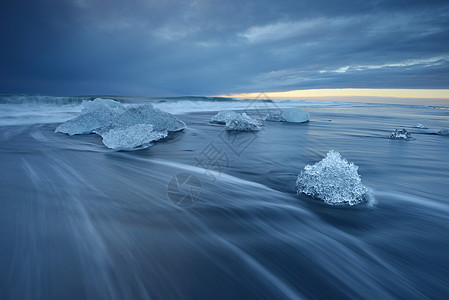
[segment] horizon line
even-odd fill
[[[305,98],[326,97],[377,97],[398,98],[431,99],[449,99],[449,89],[384,89],[362,88],[342,88],[340,89],[314,89],[294,90],[279,92],[262,92],[240,93],[233,93],[217,95],[217,97],[247,98],[245,99],[260,98],[262,94],[270,98],[275,98],[280,100],[285,99]]]

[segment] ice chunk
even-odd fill
[[[116,150],[132,150],[138,148],[146,148],[151,146],[151,142],[164,138],[168,135],[168,131],[153,131],[154,127],[150,124],[137,124],[129,126],[113,128],[100,134],[103,139],[103,144],[107,146],[108,148]]]
[[[92,101],[83,101],[82,104],[83,107],[82,112],[88,112],[93,111],[99,109],[106,108],[112,111],[120,112],[124,112],[125,111],[125,107],[119,102],[111,99],[97,98]]]
[[[210,122],[212,123],[225,124],[235,118],[240,114],[236,112],[229,110],[221,110],[223,111],[219,111],[216,115],[211,118]]]
[[[128,108],[126,111],[115,118],[110,124],[105,127],[96,130],[97,133],[102,133],[109,130],[119,128],[123,128],[139,124],[149,124],[153,125],[153,130],[161,132],[168,131],[178,131],[183,129],[187,126],[185,123],[169,113],[153,107],[151,104],[143,104],[137,106]]]
[[[271,112],[266,116],[264,120],[266,121],[277,122],[285,122],[302,123],[306,122],[310,120],[310,116],[308,112],[297,109],[286,109],[281,112]]]
[[[182,130],[186,127],[185,123],[169,113],[160,110],[155,108],[150,104],[144,104],[134,107],[129,107],[126,111],[115,118],[109,125],[95,130],[96,133],[103,137],[103,143],[109,148],[117,150],[131,150],[137,147],[148,147],[152,141],[158,140],[167,136],[169,132]]]
[[[328,204],[333,205],[354,205],[365,201],[364,195],[368,192],[367,188],[362,184],[360,175],[358,173],[358,166],[350,163],[340,155],[337,151],[331,150],[323,160],[313,165],[307,165],[299,174],[296,181],[296,189],[298,194],[302,193],[322,200]]]
[[[397,139],[408,140],[412,139],[412,138],[411,134],[404,129],[400,130],[394,129],[394,130],[389,136],[389,138],[393,139]]]
[[[297,109],[287,109],[282,111],[282,117],[287,121],[285,122],[303,123],[309,121],[310,117],[310,116],[308,112]]]
[[[436,133],[439,135],[449,136],[449,128],[445,128],[440,130]]]
[[[172,115],[168,113],[155,108],[150,104],[145,104],[134,107],[124,107],[118,102],[108,99],[102,99],[98,98],[93,101],[83,103],[83,109],[81,115],[62,124],[56,130],[56,132],[63,132],[71,135],[76,134],[85,134],[94,132],[102,136],[104,144],[111,149],[122,150],[131,150],[140,147],[149,147],[151,143],[167,136],[169,131],[178,131],[185,128],[186,124]]]
[[[267,114],[264,119],[265,121],[276,122],[286,122],[287,120],[282,116],[282,112],[271,112]]]
[[[428,129],[428,127],[427,126],[420,123],[418,123],[413,127],[415,128],[424,129]]]
[[[70,135],[81,134],[86,134],[93,133],[97,129],[108,125],[115,118],[127,109],[120,103],[116,101],[108,99],[97,98],[93,101],[82,101],[83,108],[80,115],[61,124],[56,128],[55,132],[66,133]]]
[[[237,114],[235,117],[230,120],[229,119],[226,123],[226,130],[235,131],[255,131],[260,130],[262,125],[256,120],[245,113],[240,113],[242,114]]]

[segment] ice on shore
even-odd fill
[[[152,142],[166,137],[168,132],[181,130],[187,127],[185,123],[169,113],[160,110],[155,108],[150,104],[144,104],[133,107],[126,107],[116,101],[108,99],[96,99],[92,101],[83,102],[83,109],[80,115],[73,119],[69,120],[57,127],[56,132],[66,133],[70,135],[95,133],[101,136],[104,144],[109,148],[117,150],[132,150],[139,147],[146,147],[150,146]]]
[[[124,112],[116,117],[111,123],[104,127],[96,131],[97,133],[107,131],[111,129],[123,128],[135,125],[142,124],[151,124],[155,131],[178,131],[183,129],[187,126],[185,123],[169,113],[153,107],[153,105],[149,104],[143,104],[134,107],[130,107]]]
[[[277,122],[283,122],[302,123],[306,122],[310,120],[310,116],[308,112],[297,109],[286,109],[281,112],[271,112],[266,116],[264,120],[266,121]]]
[[[225,124],[235,118],[240,114],[235,111],[227,110],[222,110],[224,111],[220,111],[215,115],[211,118],[210,122],[212,123]]]
[[[132,150],[138,147],[146,147],[150,146],[152,142],[166,137],[168,133],[181,130],[187,127],[185,123],[169,113],[160,110],[155,108],[150,104],[145,104],[134,107],[130,107],[123,113],[116,118],[108,125],[94,131],[103,138],[103,143],[109,148],[116,150]]]
[[[231,131],[257,131],[261,129],[262,125],[255,119],[251,117],[245,113],[240,113],[242,114],[238,114],[233,118],[231,119],[226,122],[226,130]]]
[[[366,187],[362,184],[360,175],[358,173],[358,166],[350,163],[340,155],[337,151],[331,150],[323,160],[313,165],[307,165],[299,174],[296,181],[296,189],[298,194],[302,193],[322,200],[326,203],[332,205],[354,205],[365,201],[365,195],[368,191]]]
[[[125,112],[125,108],[120,102],[110,99],[101,98],[97,98],[92,101],[88,101],[84,100],[82,103],[83,108],[82,111],[83,113],[88,112],[95,111],[95,110],[104,108],[108,109],[112,111],[121,112]]]
[[[415,128],[424,129],[428,129],[428,126],[424,125],[420,123],[418,123],[413,127]]]
[[[287,110],[283,110],[282,115],[283,118],[285,118],[286,122],[301,123],[303,123],[309,121],[310,117],[309,113],[308,112],[297,109],[285,109]]]
[[[286,122],[287,120],[282,116],[282,112],[271,112],[267,114],[264,119],[265,121],[274,122]]]
[[[440,130],[436,133],[439,135],[449,136],[449,128],[444,128]]]
[[[153,125],[149,124],[137,124],[126,127],[119,127],[111,129],[100,134],[102,137],[103,144],[107,146],[108,148],[116,150],[132,150],[138,148],[146,148],[152,145],[151,143],[160,139],[164,138],[168,135],[168,131],[154,131]]]
[[[394,130],[389,136],[389,138],[394,139],[404,140],[408,140],[412,139],[412,138],[411,134],[404,129],[401,130],[395,129]]]
[[[80,115],[61,124],[56,128],[55,132],[65,133],[70,135],[83,134],[88,134],[92,133],[97,129],[106,126],[115,118],[127,109],[120,103],[116,101],[108,99],[97,98],[93,101],[83,101],[82,104],[83,108]]]

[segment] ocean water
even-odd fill
[[[291,101],[236,101],[211,98],[119,98],[127,105],[149,101],[157,107],[175,114],[187,124],[187,128],[143,150],[126,152],[107,149],[97,135],[70,136],[54,133],[55,127],[81,112],[81,102],[95,97],[58,97],[2,96],[0,104],[0,299],[341,299],[447,299],[449,274],[449,137],[434,134],[440,129],[449,127],[449,108],[442,107]],[[320,161],[329,150],[336,150],[349,161],[358,165],[363,184],[370,190],[370,203],[352,206],[330,206],[319,200],[295,192],[296,177],[305,166]],[[281,109],[297,107],[310,112],[310,122],[301,124],[266,122],[263,130],[256,132],[226,132],[223,125],[209,124],[209,119],[220,109],[239,109],[256,116],[266,109]],[[387,137],[394,128],[404,128],[412,134],[413,141],[392,140]],[[426,124],[430,129],[413,128],[416,123]]]

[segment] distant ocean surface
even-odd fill
[[[449,299],[449,137],[435,134],[438,130],[449,127],[449,108],[440,106],[393,105],[336,102],[248,100],[195,97],[160,98],[101,96],[130,105],[150,102],[156,107],[176,115],[187,124],[187,128],[155,143],[152,147],[137,151],[114,151],[105,147],[97,134],[70,136],[53,132],[59,124],[78,115],[82,108],[81,103],[97,97],[14,96],[0,96],[0,299],[348,299]],[[373,203],[351,206],[332,206],[295,191],[295,178],[303,168],[324,158],[329,150],[335,150],[359,167],[363,184],[368,187]],[[224,126],[209,123],[210,118],[219,110],[240,110],[257,117],[267,110],[280,109],[297,108],[310,112],[310,122],[300,124],[267,122],[260,132],[226,132]],[[395,128],[409,131],[414,140],[392,140],[387,137]],[[427,125],[428,129],[414,128],[417,123]]]

